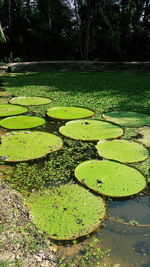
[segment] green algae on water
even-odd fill
[[[1,137],[0,154],[0,160],[2,161],[11,162],[15,162],[26,161],[36,159],[43,157],[48,154],[62,148],[63,144],[62,139],[57,136],[49,133],[37,131],[33,132],[29,131],[21,131],[19,132],[15,132],[9,133]]]
[[[109,197],[127,197],[138,193],[142,191],[146,186],[146,181],[144,176],[139,171],[132,167],[127,166],[123,164],[111,161],[105,160],[106,161],[90,160],[88,161],[83,162],[76,167],[75,172],[75,177],[76,177],[78,181],[85,185],[89,188],[100,194],[105,195]]]
[[[33,220],[38,227],[43,231],[45,231],[51,238],[59,240],[69,240],[84,236],[92,232],[97,229],[100,225],[102,220],[106,214],[106,205],[104,201],[101,197],[96,196],[87,190],[80,186],[75,184],[67,184],[59,187],[55,187],[51,190],[47,190],[36,193],[31,194],[26,203],[30,206],[32,215],[33,215]]]

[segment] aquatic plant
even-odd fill
[[[142,145],[138,143],[133,141],[123,140],[113,140],[109,141],[103,140],[105,141],[99,141],[96,146],[96,147],[98,151],[99,155],[107,159],[111,159],[125,163],[130,163],[143,161],[149,157],[149,151]]]
[[[96,120],[74,120],[76,121],[71,121],[66,123],[65,126],[63,126],[59,128],[59,132],[63,135],[70,138],[79,140],[92,141],[102,140],[110,138],[115,138],[123,135],[123,131],[121,127],[118,126],[107,122]]]
[[[94,115],[94,111],[90,110],[86,108],[78,107],[52,107],[54,108],[49,108],[47,111],[47,115],[52,118],[62,120],[67,120],[80,119],[90,117]]]
[[[144,128],[139,128],[137,131],[137,133],[141,134],[141,135],[137,140],[148,147],[150,147],[150,127],[142,127]]]
[[[53,101],[49,98],[38,97],[34,97],[18,96],[20,97],[15,97],[10,100],[9,102],[12,104],[16,104],[25,106],[40,105],[48,104],[52,102]]]
[[[63,144],[62,139],[57,136],[49,133],[37,131],[33,132],[27,131],[22,131],[20,132],[15,132],[9,133],[6,135],[2,136],[1,140],[2,144],[0,146],[0,159],[3,161],[9,162],[13,162],[26,161],[35,159],[40,158],[44,156],[61,148],[62,148]]]
[[[7,91],[6,91],[0,91],[0,97],[9,97],[13,95],[9,92]]]
[[[46,121],[46,120],[40,117],[30,116],[15,116],[13,117],[9,117],[4,119],[0,121],[0,126],[1,126],[7,129],[27,129],[37,127],[42,125],[47,122]]]
[[[103,114],[102,117],[108,121],[116,123],[122,126],[129,127],[136,127],[149,126],[150,124],[150,115],[136,112],[122,111],[114,111],[112,112],[108,112]]]
[[[35,224],[42,230],[48,233],[51,238],[59,240],[69,240],[84,236],[92,232],[97,229],[100,225],[102,220],[106,214],[106,206],[104,200],[100,197],[96,196],[77,184],[66,184],[51,190],[47,190],[36,193],[31,194],[27,200],[27,203],[31,209],[31,213],[32,213]]]
[[[25,113],[29,110],[27,108],[18,106],[17,105],[5,104],[0,104],[0,117],[3,117],[16,115]]]
[[[109,197],[127,197],[138,193],[143,190],[146,186],[146,182],[145,178],[139,171],[134,168],[127,166],[123,164],[107,160],[103,161],[93,160],[89,160],[91,161],[86,161],[78,165],[75,169],[75,176],[78,180],[80,182],[98,193],[105,195]]]

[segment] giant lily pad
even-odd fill
[[[144,128],[139,128],[137,132],[142,136],[138,138],[138,142],[139,140],[140,142],[148,147],[150,147],[150,127],[142,127]]]
[[[73,184],[67,184],[56,188],[52,190],[46,190],[40,193],[32,193],[27,202],[30,207],[33,215],[33,219],[34,221],[40,229],[48,233],[51,238],[59,240],[69,240],[77,238],[88,234],[95,230],[100,224],[106,213],[106,208],[105,203],[103,199],[94,195],[87,190],[78,185]]]
[[[27,108],[18,106],[17,105],[5,104],[0,104],[0,117],[12,116],[15,115],[22,114],[28,111]]]
[[[37,131],[33,132],[27,131],[23,131],[19,132],[13,132],[8,134],[4,136],[2,136],[1,140],[2,144],[0,146],[0,160],[8,162],[15,162],[26,161],[35,159],[40,158],[54,151],[58,150],[62,147],[63,143],[61,139],[58,136],[44,132]]]
[[[74,121],[71,121],[66,123],[65,126],[60,127],[59,132],[65,136],[70,138],[80,140],[93,141],[102,140],[110,138],[115,138],[120,136],[123,135],[123,131],[121,127],[118,126],[107,122],[95,120],[78,120]]]
[[[96,147],[98,151],[99,155],[107,159],[111,159],[126,163],[139,162],[144,160],[148,158],[149,156],[149,151],[142,145],[136,142],[125,140],[118,140],[106,141],[107,140],[98,142],[97,146]]]
[[[146,186],[146,181],[144,177],[139,171],[134,168],[116,162],[110,161],[104,160],[106,161],[91,160],[90,161],[86,161],[78,165],[75,170],[75,175],[79,182],[83,183],[84,184],[91,189],[97,192],[98,193],[111,197],[127,197],[138,193],[143,190]]]
[[[24,97],[16,97],[11,99],[10,102],[12,104],[16,104],[25,106],[32,105],[30,106],[35,105],[41,105],[48,104],[52,102],[52,100],[48,98],[36,97],[28,97],[22,96]]]
[[[93,111],[85,108],[77,107],[56,107],[48,109],[47,114],[50,117],[55,119],[66,120],[68,120],[78,119],[90,117],[95,114],[94,113]]]
[[[12,117],[6,118],[0,121],[0,126],[1,126],[7,129],[27,129],[37,127],[44,124],[45,123],[46,123],[45,119],[39,117],[29,116],[16,116]]]
[[[141,127],[147,125],[147,126],[150,125],[150,115],[140,113],[136,112],[119,111],[115,111],[113,112],[109,112],[102,115],[103,118],[107,120],[118,124],[122,126],[129,127]]]

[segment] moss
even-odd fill
[[[63,185],[57,188],[53,188],[53,190],[47,190],[36,193],[31,194],[26,203],[30,206],[34,221],[39,228],[40,229],[48,233],[51,238],[59,240],[68,240],[80,237],[88,234],[95,230],[100,224],[106,213],[106,208],[105,203],[103,199],[94,195],[78,185],[72,184],[66,184],[68,185]]]

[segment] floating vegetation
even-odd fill
[[[0,91],[0,97],[9,97],[13,95],[9,92],[7,91],[6,91]]]
[[[106,214],[106,206],[104,200],[100,197],[98,197],[91,193],[89,191],[78,185],[72,184],[66,184],[51,190],[47,190],[36,193],[31,194],[27,200],[27,204],[31,207],[31,212],[33,216],[33,220],[40,229],[48,233],[51,238],[59,240],[69,240],[84,236],[92,232],[97,229],[100,225],[102,220]]]
[[[53,101],[49,98],[37,97],[33,97],[19,96],[21,97],[16,97],[11,99],[10,102],[12,104],[16,104],[25,106],[40,105],[48,104],[52,102]]]
[[[52,108],[49,108],[47,112],[47,115],[52,118],[62,120],[68,120],[79,119],[86,118],[90,117],[94,115],[94,111],[85,108],[77,107],[56,107]]]
[[[102,117],[107,120],[118,124],[122,126],[129,127],[136,127],[149,126],[150,124],[150,115],[136,112],[120,111],[115,111],[111,112],[108,112],[103,114]]]
[[[16,115],[25,113],[29,110],[27,108],[18,106],[17,105],[5,104],[0,104],[0,117],[3,117]]]
[[[98,193],[105,195],[109,197],[127,197],[138,193],[142,191],[146,186],[146,182],[145,178],[139,171],[134,168],[115,162],[111,161],[107,161],[89,160],[91,161],[86,161],[78,165],[75,170],[75,175],[79,182],[80,182]]]
[[[37,127],[42,125],[47,122],[45,120],[45,119],[39,117],[31,116],[16,116],[12,117],[6,118],[0,121],[0,126],[1,126],[7,129],[27,129]]]
[[[65,136],[73,139],[80,140],[91,141],[95,141],[102,140],[110,138],[115,138],[123,135],[123,131],[121,127],[117,126],[117,125],[102,121],[96,120],[78,120],[74,121],[71,121],[66,123],[65,126],[60,127],[59,130],[60,133]]]
[[[106,141],[99,141],[96,147],[98,151],[99,155],[107,159],[111,159],[125,163],[130,163],[143,161],[149,157],[149,151],[142,145],[138,143],[133,141],[123,140],[114,140],[108,141],[104,140]]]
[[[35,132],[27,131],[22,131],[20,132],[12,132],[2,136],[1,139],[2,144],[0,146],[0,160],[2,161],[11,162],[15,162],[26,161],[36,159],[43,157],[48,154],[61,148],[62,148],[63,144],[62,139],[57,136],[49,133],[36,131]]]
[[[147,146],[148,147],[150,147],[150,127],[144,127],[137,130],[137,131],[140,135],[141,133],[141,137],[137,139],[139,141],[143,144]]]
[[[7,104],[9,100],[8,98],[0,98],[0,104]]]

